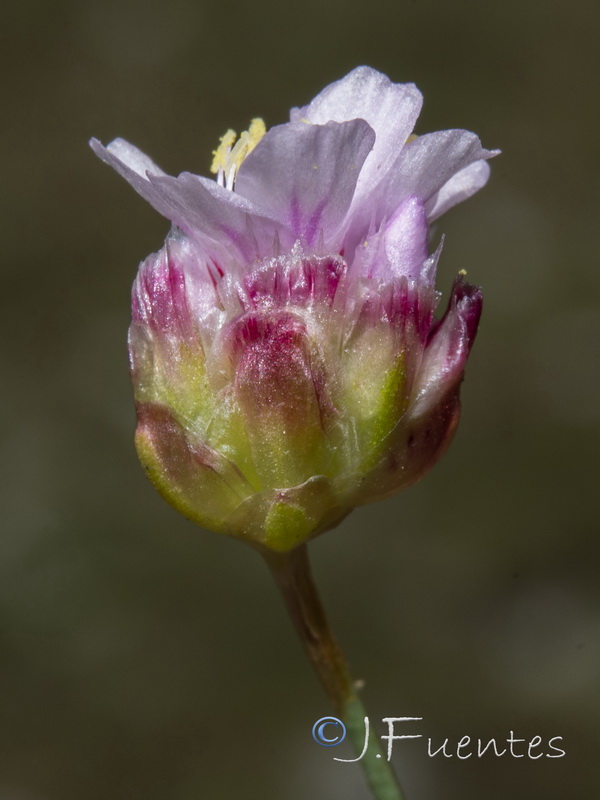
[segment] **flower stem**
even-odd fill
[[[336,712],[345,724],[349,735],[375,800],[406,800],[404,795],[376,737],[369,726],[368,745],[365,749],[365,710],[359,698],[345,658],[332,633],[313,579],[309,563],[307,546],[304,544],[287,553],[263,552],[281,593],[289,614],[307,654]]]

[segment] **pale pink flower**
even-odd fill
[[[283,551],[334,525],[354,507],[391,494],[419,479],[445,449],[458,420],[460,383],[481,313],[482,293],[458,276],[442,319],[433,317],[438,295],[433,284],[441,246],[431,255],[428,248],[429,223],[485,185],[489,172],[486,160],[498,152],[484,150],[475,134],[460,129],[411,136],[423,99],[413,84],[394,84],[373,69],[360,67],[322,91],[307,107],[291,110],[290,121],[265,132],[257,119],[236,145],[233,131],[226,134],[213,162],[217,181],[187,173],[171,178],[135,147],[119,138],[105,148],[94,139],[91,147],[174,225],[162,250],[142,263],[133,289],[133,318],[129,338],[132,374],[138,413],[137,450],[152,481],[173,505],[203,526],[247,540],[256,545]]]

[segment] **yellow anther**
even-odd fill
[[[233,188],[233,182],[236,174],[242,163],[266,133],[266,127],[263,119],[257,118],[252,120],[248,131],[243,131],[236,143],[236,132],[229,129],[221,139],[219,146],[213,154],[214,158],[211,167],[211,172],[223,174],[229,188]]]
[[[216,174],[221,169],[226,171],[229,154],[234,142],[236,138],[236,132],[230,128],[221,138],[219,146],[213,153],[213,161],[210,169],[212,173]]]
[[[266,133],[266,127],[262,118],[253,118],[251,122],[248,133],[250,146],[249,153]]]
[[[458,275],[462,277],[466,277],[467,276],[467,272],[465,269],[461,269],[460,271],[459,269]]]
[[[255,147],[266,132],[266,128],[262,119],[253,119],[248,131],[243,131],[237,142],[231,151],[230,158],[230,168],[234,165],[237,171],[246,157]]]

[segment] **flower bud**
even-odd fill
[[[217,181],[186,173],[171,178],[129,143],[117,139],[106,148],[93,139],[92,148],[174,225],[162,250],[141,264],[134,286],[129,346],[138,420],[135,445],[151,481],[171,504],[202,526],[274,551],[286,551],[338,523],[353,507],[388,496],[418,480],[446,449],[459,416],[459,388],[481,312],[482,293],[457,276],[444,316],[436,320],[435,271],[441,248],[428,254],[429,222],[485,185],[489,171],[486,160],[496,152],[484,150],[475,135],[461,129],[410,137],[422,101],[415,86],[394,84],[372,69],[361,67],[326,89],[304,108],[292,110],[290,122],[267,131],[257,119],[236,143],[231,131],[224,136],[212,162]]]

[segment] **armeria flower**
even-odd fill
[[[458,275],[442,320],[433,317],[438,297],[433,281],[441,248],[428,254],[428,223],[484,185],[490,172],[485,160],[492,156],[473,133],[458,129],[411,136],[423,99],[413,84],[396,84],[370,68],[360,67],[322,91],[307,107],[291,110],[290,122],[268,130],[256,119],[236,144],[232,131],[225,134],[212,162],[216,181],[187,173],[171,178],[132,145],[118,138],[106,148],[94,139],[91,147],[174,225],[162,250],[142,262],[133,289],[133,318],[128,341],[138,418],[136,445],[147,474],[167,500],[200,525],[282,552],[335,525],[355,506],[383,498],[418,480],[447,447],[459,415],[459,386],[481,313],[482,293]]]

